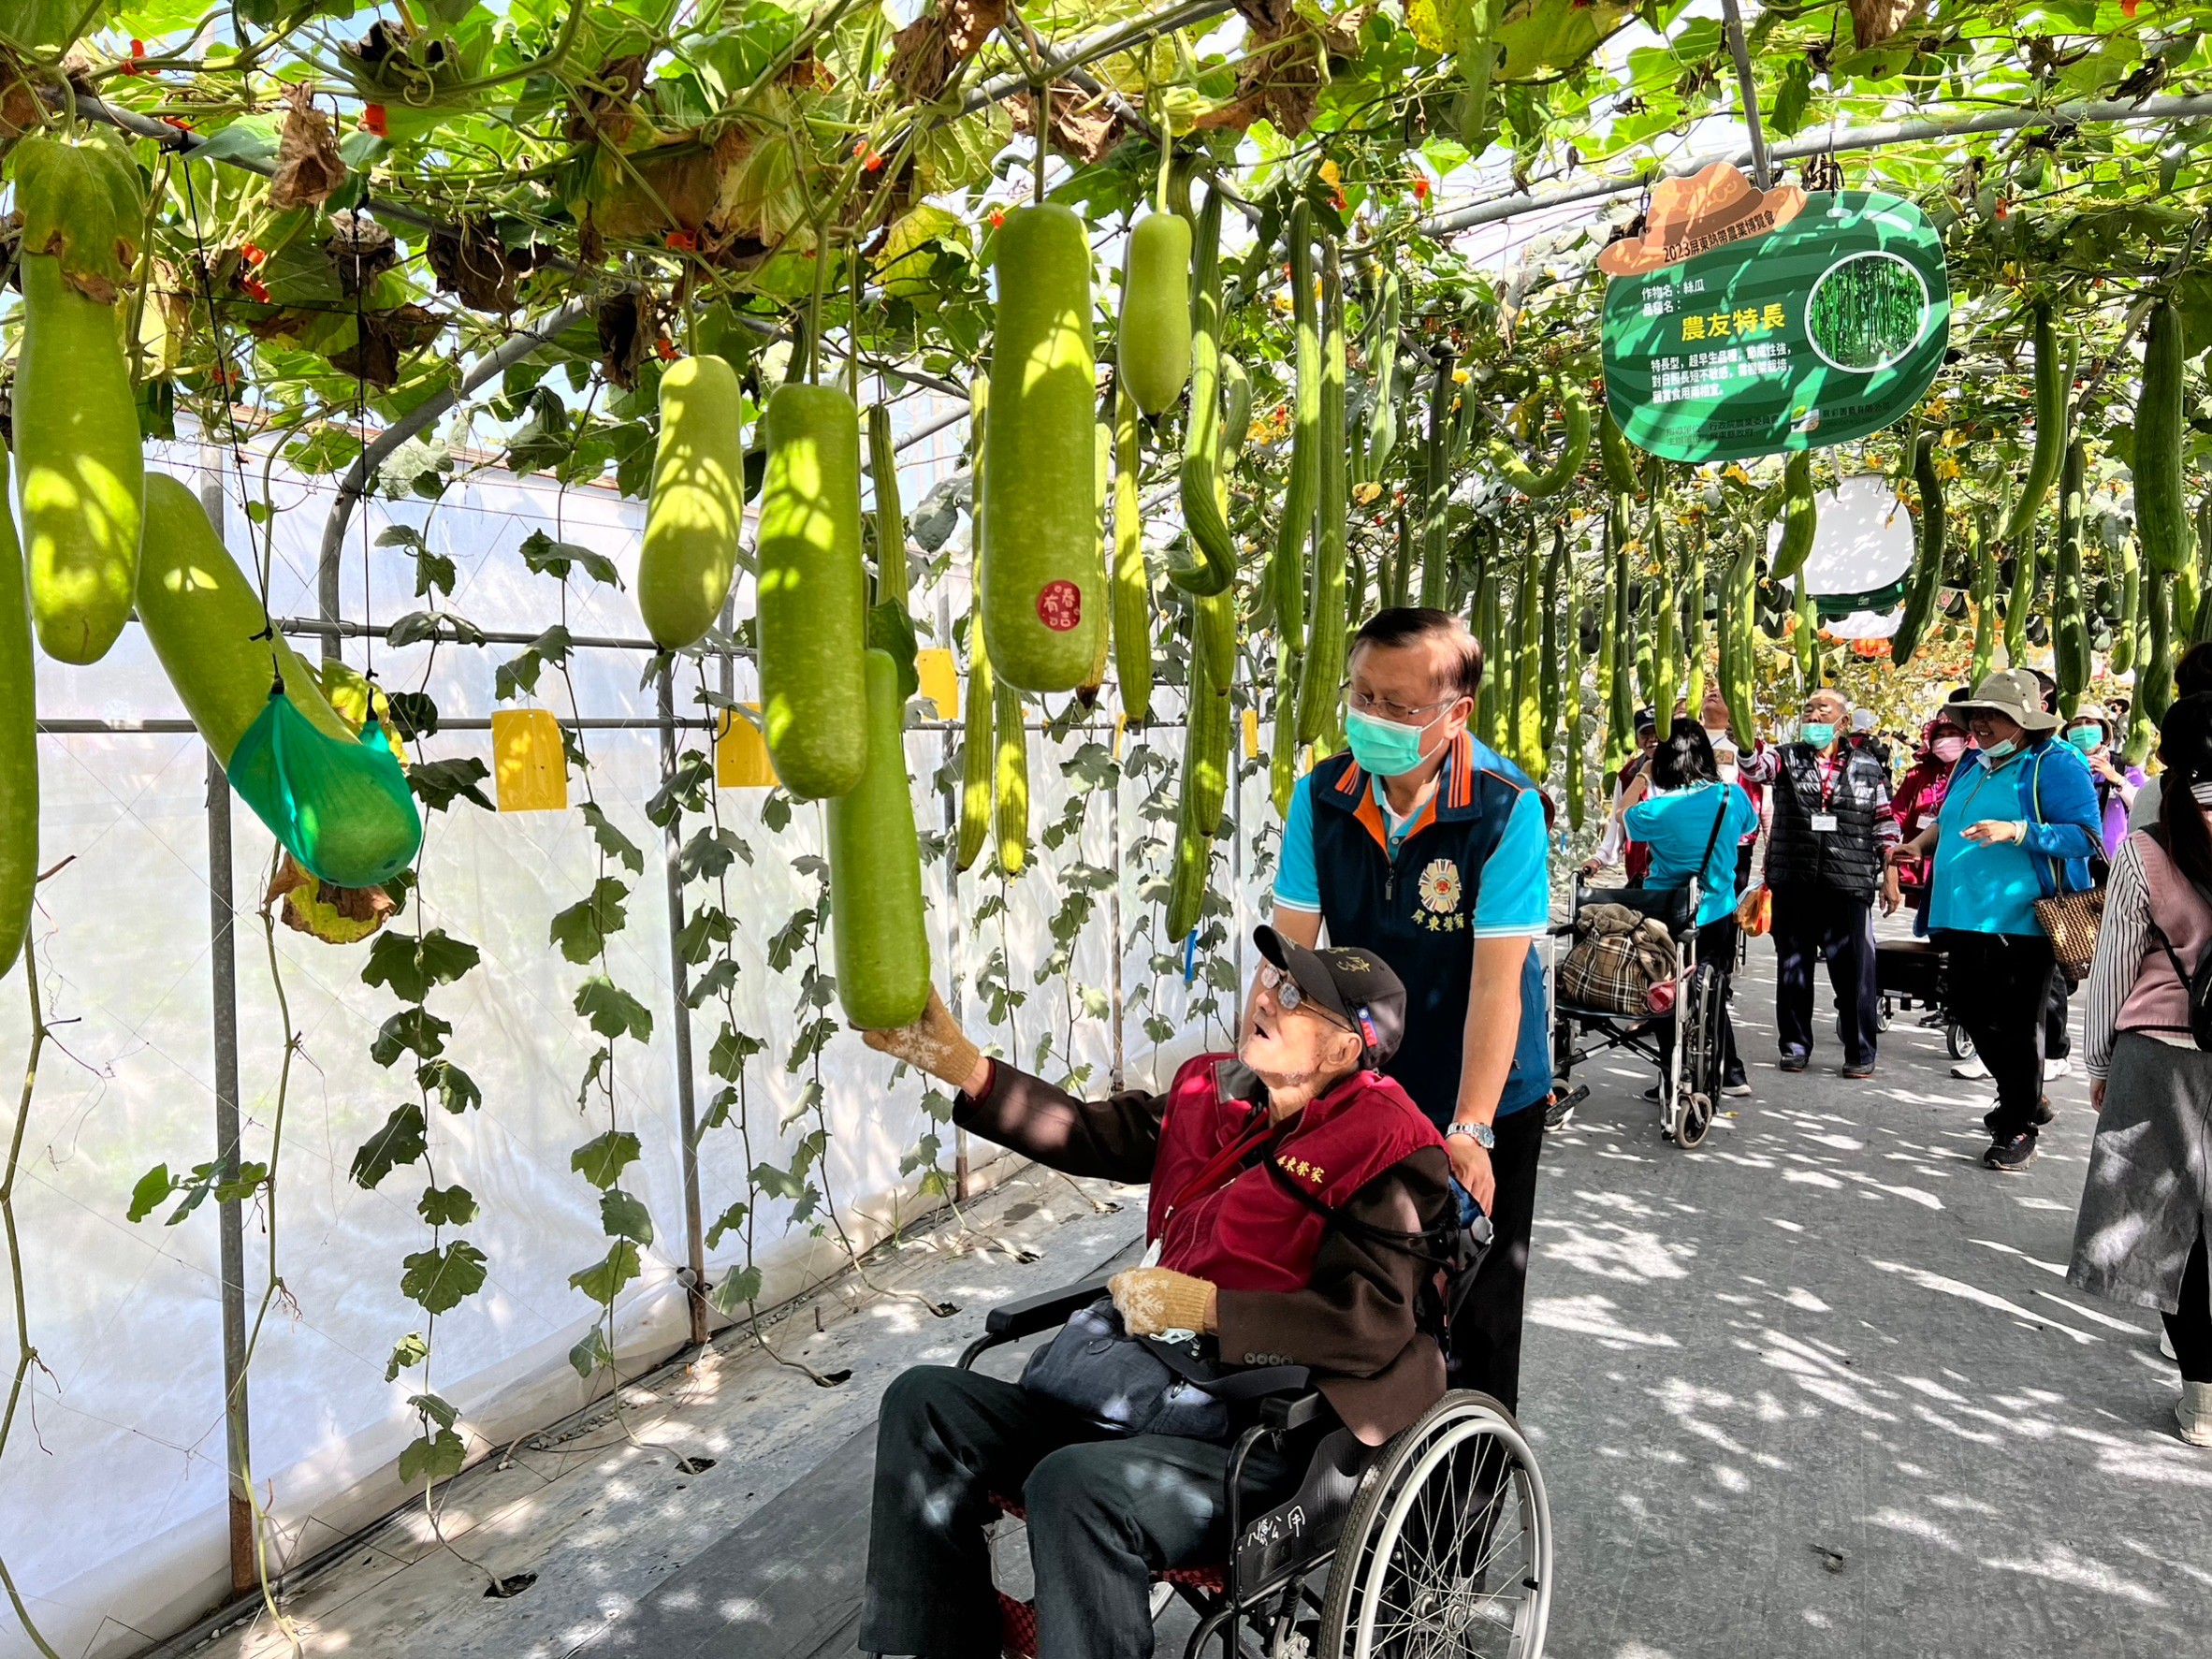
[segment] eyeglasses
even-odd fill
[[[1405,723],[1460,701],[1460,695],[1448,696],[1425,706],[1407,707],[1388,699],[1378,697],[1367,692],[1350,689],[1350,682],[1346,681],[1343,689],[1347,706],[1354,710]]]
[[[1315,1003],[1291,975],[1271,964],[1263,964],[1259,971],[1259,984],[1273,995],[1278,1007],[1285,1012],[1294,1012],[1302,1006],[1326,1022],[1346,1030],[1354,1029],[1350,1025]]]

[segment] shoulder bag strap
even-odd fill
[[[1718,805],[1711,830],[1696,871],[1699,880],[1708,880],[1710,876],[1710,862],[1727,815],[1730,803],[1729,793],[1737,786],[1721,781],[1715,786],[1719,789]]]

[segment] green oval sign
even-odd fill
[[[1930,385],[1946,353],[1951,303],[1941,240],[1915,206],[1874,191],[1812,194],[1799,213],[1770,233],[1732,241],[1658,270],[1611,279],[1606,296],[1601,339],[1607,391],[1613,416],[1632,444],[1666,458],[1700,463],[1836,444],[1877,431],[1907,415]]]

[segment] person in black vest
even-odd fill
[[[1405,1038],[1385,1069],[1443,1132],[1454,1176],[1492,1217],[1494,1242],[1466,1295],[1450,1334],[1456,1385],[1483,1390],[1512,1409],[1517,1400],[1524,1291],[1546,1101],[1551,1091],[1549,1018],[1540,954],[1530,947],[1550,926],[1549,851],[1542,796],[1524,774],[1473,737],[1466,728],[1482,678],[1483,650],[1461,618],[1435,608],[1390,607],[1361,627],[1347,660],[1346,750],[1319,763],[1297,786],[1286,822],[1273,894],[1273,925],[1281,936],[1311,948],[1326,924],[1331,944],[1368,950],[1390,963],[1408,990]]]
[[[1878,893],[1885,913],[1894,913],[1901,900],[1899,877],[1885,853],[1901,838],[1890,807],[1889,767],[1868,748],[1851,741],[1849,700],[1834,688],[1820,688],[1807,697],[1798,741],[1766,749],[1742,763],[1741,774],[1770,784],[1771,815],[1766,879],[1773,898],[1772,931],[1778,956],[1777,1024],[1782,1070],[1803,1071],[1810,1064],[1812,1038],[1814,956],[1825,955],[1838,1003],[1844,1052],[1841,1076],[1858,1079],[1872,1075],[1877,1056],[1878,1000],[1871,912]]]

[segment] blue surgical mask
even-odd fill
[[[1357,764],[1373,776],[1387,779],[1402,775],[1417,767],[1422,760],[1421,742],[1424,727],[1393,722],[1356,709],[1346,715],[1345,729],[1347,745]]]
[[[1988,745],[1981,750],[1986,765],[1992,768],[2016,752],[2017,743],[2011,739],[2004,739]]]
[[[1800,726],[1800,738],[1817,749],[1825,749],[1831,746],[1835,738],[1836,729],[1831,722],[1806,722]]]
[[[2103,745],[2104,739],[2102,728],[2091,724],[2070,729],[2066,734],[2066,740],[2078,750],[2085,754],[2092,752]]]

